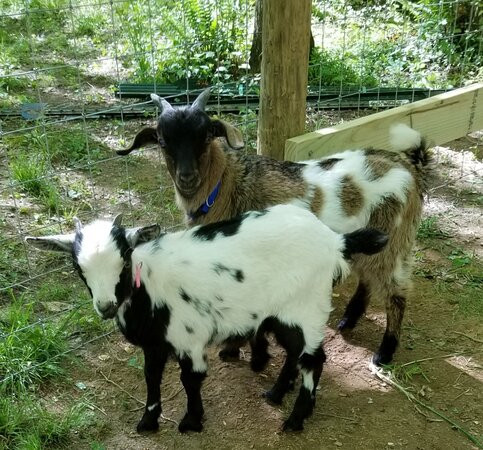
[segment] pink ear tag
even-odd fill
[[[137,264],[135,268],[135,284],[136,288],[140,288],[141,282],[141,270],[143,263],[141,262]]]

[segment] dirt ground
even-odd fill
[[[179,435],[175,422],[181,418],[185,408],[185,397],[178,379],[179,372],[174,361],[168,364],[163,381],[163,413],[170,421],[161,421],[160,432],[142,437],[133,430],[142,414],[141,403],[133,399],[131,395],[143,401],[145,392],[142,370],[128,366],[127,362],[136,352],[117,335],[100,345],[83,351],[84,369],[74,375],[85,383],[97,407],[106,413],[106,428],[99,433],[99,440],[108,449],[232,448],[236,449],[255,448],[365,448],[454,449],[477,448],[446,422],[440,421],[428,411],[417,407],[398,392],[376,378],[367,367],[371,354],[378,344],[382,331],[382,316],[379,308],[373,308],[355,331],[349,342],[334,333],[333,328],[343,309],[344,302],[337,298],[325,346],[328,358],[318,392],[316,409],[302,433],[288,434],[280,432],[282,421],[288,414],[295,398],[294,393],[288,394],[281,409],[267,404],[260,394],[274,382],[281,361],[281,352],[272,346],[273,359],[267,370],[260,374],[251,373],[248,365],[249,351],[245,348],[244,359],[235,363],[225,363],[218,360],[215,348],[210,353],[210,370],[203,391],[206,420],[202,434]],[[413,295],[407,316],[403,344],[395,358],[401,363],[429,357],[439,357],[424,364],[424,373],[428,380],[420,379],[417,384],[424,395],[424,401],[451,417],[474,434],[482,434],[483,400],[481,365],[478,370],[478,360],[464,354],[475,354],[475,345],[454,332],[468,333],[468,324],[458,324],[451,320],[452,311],[431,294],[430,282],[416,284],[418,294]],[[446,358],[440,356],[461,351],[463,356]],[[348,293],[347,289],[342,289],[341,297]]]
[[[382,337],[385,317],[382,304],[375,302],[350,336],[335,334],[335,327],[355,286],[355,280],[351,278],[335,290],[334,306],[324,346],[328,357],[319,386],[315,411],[301,433],[282,433],[281,426],[295,402],[295,393],[289,393],[280,408],[267,404],[261,394],[273,384],[284,356],[276,344],[271,346],[272,359],[267,369],[259,375],[251,372],[249,366],[250,352],[246,347],[239,362],[221,362],[217,356],[218,348],[211,349],[209,355],[209,372],[202,391],[205,410],[204,431],[200,434],[179,435],[176,423],[184,415],[186,397],[182,390],[177,365],[173,360],[167,364],[162,385],[163,420],[157,433],[140,436],[134,430],[142,414],[145,392],[141,351],[126,343],[119,331],[78,351],[81,363],[72,361],[68,380],[45,386],[43,402],[60,408],[76,399],[88,399],[89,406],[102,425],[93,435],[87,431],[74,436],[73,448],[140,449],[261,448],[308,449],[338,448],[407,449],[466,449],[479,447],[446,421],[372,374],[369,362]],[[407,306],[401,345],[395,356],[395,365],[408,369],[404,385],[410,394],[452,420],[481,441],[483,434],[483,326],[480,316],[459,313],[458,302],[451,301],[452,293],[443,293],[436,289],[438,274],[445,270],[448,261],[431,245],[419,241],[416,251],[414,289]],[[451,235],[451,239],[476,258],[481,257],[483,248],[481,229],[482,163],[469,152],[461,153],[479,137],[455,142],[437,151],[438,174],[432,185],[425,209],[425,216],[437,216],[441,229]],[[101,166],[89,181],[95,185],[97,210],[108,216],[133,205],[138,221],[145,212],[152,217],[160,217],[153,207],[170,197],[170,209],[164,212],[166,220],[174,220],[171,189],[159,192],[159,185],[169,186],[162,161],[155,152],[147,150],[135,158],[134,170],[130,171],[130,194],[126,194],[124,161],[114,160]],[[483,294],[480,284],[479,295],[483,302]]]
[[[81,351],[82,366],[73,368],[71,384],[57,388],[58,397],[82,395],[73,387],[78,380],[85,384],[94,411],[105,423],[95,439],[108,449],[273,448],[302,449],[310,448],[439,449],[479,448],[450,424],[375,376],[369,366],[372,352],[377,348],[383,333],[384,312],[381,304],[375,302],[350,336],[345,338],[333,331],[355,286],[355,280],[350,279],[337,289],[334,298],[334,309],[324,345],[328,358],[320,383],[315,411],[302,433],[281,433],[281,425],[293,406],[296,393],[289,393],[280,408],[268,405],[261,395],[274,382],[284,354],[274,345],[270,346],[273,357],[268,368],[261,374],[252,373],[249,368],[250,349],[245,348],[240,362],[220,362],[216,347],[209,352],[209,373],[202,391],[205,409],[204,431],[200,434],[179,435],[176,424],[185,411],[185,395],[181,388],[178,369],[174,360],[167,365],[162,383],[163,413],[166,420],[161,420],[159,433],[141,436],[135,433],[135,427],[141,416],[145,393],[141,352],[128,344],[117,331],[109,338]],[[407,378],[406,388],[421,401],[454,421],[480,440],[483,433],[482,318],[458,314],[456,305],[435,290],[435,278],[426,274],[438,270],[445,264],[431,246],[418,243],[416,273],[423,267],[423,276],[415,276],[414,289],[408,303],[401,345],[395,356],[395,364],[417,368]],[[456,242],[476,256],[481,253],[483,243],[481,235],[481,208],[467,199],[481,194],[481,164],[465,152],[466,164],[461,165],[461,154],[447,147],[438,149],[438,175],[432,183],[433,189],[426,205],[425,215],[438,215],[442,229],[451,233]],[[78,448],[90,448],[92,437],[78,436]],[[467,140],[452,143],[451,148],[468,146]]]

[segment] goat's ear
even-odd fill
[[[113,226],[121,227],[122,225],[123,214],[119,213],[121,214],[116,215],[116,216],[113,221]]]
[[[74,215],[73,220],[75,227],[76,233],[81,233],[82,231],[82,224],[80,220],[80,219],[75,216]]]
[[[231,148],[237,150],[244,148],[244,143],[242,133],[236,128],[227,122],[220,120],[212,120],[212,130],[213,136],[218,137],[224,137]]]
[[[174,110],[173,106],[166,100],[163,98],[153,93],[154,94],[150,94],[151,99],[155,105],[159,108],[160,112],[160,114],[166,111]]]
[[[140,148],[146,145],[158,143],[158,139],[156,129],[152,127],[147,127],[138,132],[129,148],[122,150],[118,150],[115,152],[119,155],[127,155],[132,151],[136,149]]]
[[[147,226],[135,228],[126,229],[126,238],[131,248],[135,248],[137,246],[143,243],[151,241],[157,238],[161,235],[161,227],[157,224]]]
[[[42,237],[26,237],[25,241],[30,244],[41,250],[48,251],[53,251],[70,253],[72,252],[75,235],[73,232],[72,234],[58,235],[54,235]]]
[[[206,105],[209,99],[211,93],[210,88],[207,88],[196,98],[191,107],[191,108],[195,108],[201,110],[201,111],[205,111]]]

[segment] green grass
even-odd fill
[[[62,360],[61,356],[68,348],[68,333],[66,329],[69,317],[32,326],[36,318],[34,314],[34,303],[26,301],[23,297],[18,298],[13,297],[12,302],[1,314],[0,319],[0,377],[3,381],[0,385],[0,392],[19,392],[27,390],[36,382],[58,375],[63,372],[61,365]]]
[[[38,398],[28,394],[22,394],[9,397],[0,397],[0,449],[49,449],[67,444],[75,431],[80,431],[93,423],[92,415],[82,403],[76,404],[68,410],[62,413],[52,413],[39,403]]]
[[[80,282],[73,283],[62,276],[53,280],[46,281],[39,286],[17,298],[13,296],[9,305],[0,310],[0,449],[32,449],[53,448],[65,445],[72,440],[72,432],[78,432],[93,424],[93,415],[81,400],[72,406],[66,406],[65,402],[57,404],[54,413],[48,406],[51,397],[45,396],[46,402],[39,401],[39,387],[48,380],[62,380],[65,375],[64,364],[67,357],[74,358],[67,353],[71,347],[69,343],[71,338],[79,335],[98,336],[112,328],[112,323],[103,322],[93,311],[92,304],[85,289]],[[46,318],[42,323],[38,320],[41,314]],[[56,310],[48,306],[56,302]]]
[[[18,242],[7,241],[1,242],[0,261],[0,288],[4,288],[22,280],[28,276],[27,268],[23,249],[23,245]],[[5,228],[1,227],[0,232]],[[0,292],[0,300],[2,296]]]
[[[437,216],[430,216],[422,220],[417,234],[417,238],[421,240],[434,239],[440,239],[450,237],[450,235],[440,229]]]
[[[385,368],[386,370],[390,370],[395,379],[402,384],[406,385],[410,384],[414,382],[416,377],[420,381],[430,382],[422,368],[418,363],[405,365],[395,364],[386,365]]]
[[[90,208],[89,203],[73,205],[63,193],[57,176],[53,175],[53,168],[60,166],[72,168],[79,167],[79,170],[86,170],[85,167],[88,162],[94,162],[111,155],[106,148],[87,135],[81,124],[62,128],[58,131],[51,133],[46,133],[38,128],[20,135],[14,135],[4,138],[9,152],[11,177],[19,183],[18,189],[39,200],[42,206],[49,212],[59,214],[65,214],[69,217],[76,213],[76,208],[85,207]],[[74,184],[80,187],[80,182],[74,180]],[[84,185],[83,195],[88,191]]]
[[[40,200],[43,205],[48,211],[55,212],[61,209],[62,199],[57,187],[52,178],[49,177],[45,161],[36,154],[27,154],[23,152],[18,152],[11,162],[10,166],[12,178],[19,183],[20,190],[27,193]]]

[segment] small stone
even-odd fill
[[[336,442],[335,440],[335,445],[339,447],[342,447],[343,446],[342,442],[341,442],[337,440]]]
[[[392,442],[388,442],[387,444],[389,447],[393,447],[396,445]]]
[[[107,361],[110,357],[110,356],[106,354],[102,354],[98,356],[98,359],[102,361]]]
[[[86,383],[81,382],[77,382],[75,385],[78,389],[82,390],[86,390],[87,388],[88,387],[84,384]]]
[[[368,398],[368,404],[373,404],[374,403],[372,398]]]

